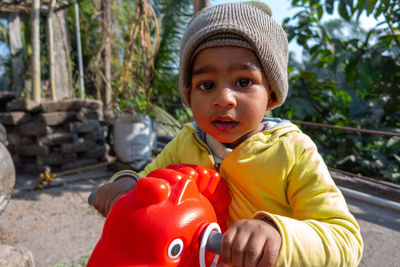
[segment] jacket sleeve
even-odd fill
[[[257,218],[268,217],[275,222],[282,236],[282,244],[279,257],[276,266],[357,266],[361,260],[363,245],[359,227],[354,217],[349,211],[344,198],[332,179],[327,168],[314,143],[304,134],[298,140],[287,142],[287,149],[292,150],[288,155],[293,155],[293,166],[287,178],[287,199],[293,210],[293,218],[258,211],[253,217]]]

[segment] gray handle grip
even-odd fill
[[[215,254],[221,255],[220,254],[221,243],[223,235],[224,234],[222,234],[218,232],[212,231],[209,236],[207,242],[206,246],[206,250]]]
[[[93,206],[94,202],[94,198],[96,193],[96,191],[93,192],[92,191],[88,198],[88,204]]]

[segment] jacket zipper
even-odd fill
[[[213,166],[214,166],[215,170],[219,171],[219,167],[218,164],[216,164],[211,151],[209,147],[201,140],[199,138],[195,132],[193,132],[192,135],[197,144],[201,146],[200,147],[204,149],[209,156],[210,159]]]

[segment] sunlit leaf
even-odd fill
[[[350,20],[350,16],[345,2],[344,0],[341,0],[339,4],[339,13],[344,19],[348,21]]]
[[[335,0],[326,0],[325,6],[326,10],[328,13],[328,14],[332,14],[333,13],[334,1]]]
[[[366,9],[367,11],[367,15],[369,15],[374,11],[376,4],[379,1],[377,0],[368,0],[367,3],[368,3]]]

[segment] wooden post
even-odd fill
[[[31,59],[32,69],[32,99],[40,104],[41,100],[41,79],[40,56],[40,0],[33,0],[32,19],[32,32],[31,36],[32,40],[32,55]]]
[[[55,60],[54,64],[55,72],[54,70],[55,78],[55,87],[56,95],[58,99],[75,97],[75,93],[72,84],[72,69],[70,55],[70,44],[65,13],[65,10],[59,10],[55,9],[54,14],[52,20],[53,29],[54,33],[54,46]]]
[[[103,0],[103,31],[104,53],[104,67],[105,83],[104,106],[104,111],[111,111],[111,89],[112,91],[111,84],[111,44],[110,40],[111,30],[111,0]]]
[[[210,5],[210,1],[208,0],[192,0],[193,7],[194,13],[195,14],[199,11],[206,7],[208,7]]]
[[[56,2],[56,0],[52,0],[51,3],[49,12],[47,17],[48,37],[48,45],[49,57],[50,83],[52,100],[56,100],[57,98],[56,92],[55,77],[55,71],[54,40],[53,20],[54,10]]]

